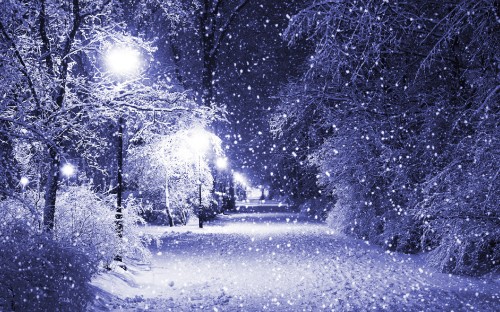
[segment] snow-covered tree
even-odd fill
[[[155,132],[143,133],[133,139],[140,143],[130,147],[129,167],[127,174],[142,194],[154,194],[157,201],[167,215],[170,226],[174,226],[174,218],[185,224],[192,212],[202,219],[207,215],[217,213],[212,205],[213,197],[214,179],[212,173],[215,159],[222,156],[221,141],[217,136],[198,127],[181,129],[175,131],[161,133]],[[199,201],[201,195],[201,208]]]
[[[48,231],[53,230],[56,199],[61,163],[70,158],[84,158],[91,166],[96,166],[96,161],[103,143],[112,143],[102,139],[103,131],[100,125],[111,122],[117,124],[118,132],[123,131],[124,118],[154,119],[155,114],[171,114],[170,121],[174,120],[172,113],[189,113],[193,107],[184,106],[188,101],[184,93],[173,93],[165,80],[147,79],[145,75],[149,67],[149,59],[154,49],[150,43],[133,36],[123,34],[127,26],[119,22],[123,12],[118,4],[110,1],[74,1],[70,3],[61,3],[57,1],[44,0],[33,2],[12,1],[4,5],[0,20],[2,59],[2,75],[9,78],[2,81],[1,90],[3,96],[0,114],[2,135],[7,137],[9,146],[24,142],[36,143],[41,155],[41,162],[49,164],[41,170],[40,183],[44,185],[45,203],[43,218],[44,228]],[[118,76],[109,69],[118,56],[109,56],[116,46],[132,49],[143,56],[134,72]],[[9,157],[9,151],[5,150],[4,158]],[[120,66],[131,65],[125,60]],[[112,134],[116,128],[112,127]]]
[[[332,222],[342,230],[397,250],[413,252],[429,249],[435,262],[443,269],[459,273],[483,272],[498,264],[500,254],[495,242],[498,238],[498,209],[493,208],[498,194],[498,170],[493,164],[498,138],[498,110],[493,107],[499,96],[498,63],[499,55],[496,47],[499,43],[498,8],[494,1],[472,1],[464,0],[438,4],[425,2],[313,1],[292,19],[285,34],[291,43],[308,40],[314,43],[315,50],[300,81],[286,86],[282,103],[272,119],[273,132],[299,144],[286,146],[290,154],[297,146],[318,169],[317,179],[324,195],[331,196],[336,203],[330,215]],[[298,133],[307,138],[294,141]]]

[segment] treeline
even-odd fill
[[[214,158],[223,156],[220,139],[204,130],[222,115],[222,110],[210,105],[202,105],[174,79],[168,53],[159,49],[156,40],[164,40],[178,27],[186,27],[179,22],[186,12],[180,4],[160,8],[160,3],[153,1],[64,1],[43,0],[39,1],[9,1],[0,3],[0,171],[0,310],[25,311],[83,311],[95,297],[89,283],[97,271],[125,266],[132,261],[148,261],[150,238],[142,234],[139,227],[148,213],[167,220],[171,225],[187,222],[190,216],[196,215],[203,219],[217,212],[218,204],[214,199]],[[139,22],[130,16],[142,18]]]
[[[499,161],[500,39],[500,3],[493,0],[471,1],[392,1],[314,1],[291,18],[285,37],[292,44],[312,44],[314,49],[301,76],[286,86],[280,95],[282,101],[271,119],[271,129],[280,145],[279,154],[275,154],[278,165],[287,169],[274,182],[280,188],[290,190],[297,202],[318,197],[329,209],[327,220],[335,229],[384,246],[391,250],[413,253],[426,252],[431,263],[444,271],[460,274],[481,274],[498,270],[500,259]]]

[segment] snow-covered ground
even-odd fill
[[[411,256],[386,252],[378,247],[334,233],[324,225],[300,220],[297,215],[269,205],[252,209],[243,208],[237,213],[221,216],[200,230],[195,222],[185,227],[146,227],[144,231],[161,237],[161,246],[151,246],[154,255],[151,264],[130,266],[126,272],[118,268],[111,272],[100,275],[94,281],[98,297],[92,310],[99,311],[293,311],[376,311],[380,310],[399,311],[500,311],[500,281],[498,275],[479,279],[446,275],[429,268],[421,256]]]

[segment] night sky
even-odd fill
[[[225,39],[222,43],[218,61],[218,69],[216,73],[217,104],[227,106],[227,122],[216,123],[216,131],[223,140],[232,164],[232,169],[245,172],[248,176],[253,176],[257,184],[263,182],[262,179],[270,173],[264,169],[268,164],[269,154],[272,143],[269,133],[268,119],[271,111],[278,101],[277,96],[281,88],[291,79],[299,76],[306,56],[311,47],[305,44],[290,46],[282,36],[291,16],[297,13],[303,4],[302,1],[260,1],[250,1],[232,23]],[[181,30],[177,39],[180,47],[179,67],[183,77],[183,86],[199,95],[200,91],[200,76],[199,45],[191,30]],[[173,63],[170,46],[159,43],[158,59],[168,56],[164,61]],[[232,7],[228,4],[226,9]]]

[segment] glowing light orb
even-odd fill
[[[219,158],[216,160],[216,164],[217,168],[222,170],[227,168],[228,162],[227,163],[227,158]]]
[[[61,171],[64,176],[69,177],[73,175],[75,171],[75,170],[74,166],[68,163],[62,167]]]
[[[24,187],[29,184],[29,179],[26,177],[21,177],[20,182],[20,184]]]
[[[139,69],[141,64],[140,53],[136,50],[129,47],[115,47],[107,52],[106,57],[106,64],[109,70],[114,73],[120,75],[130,75],[136,73]]]

